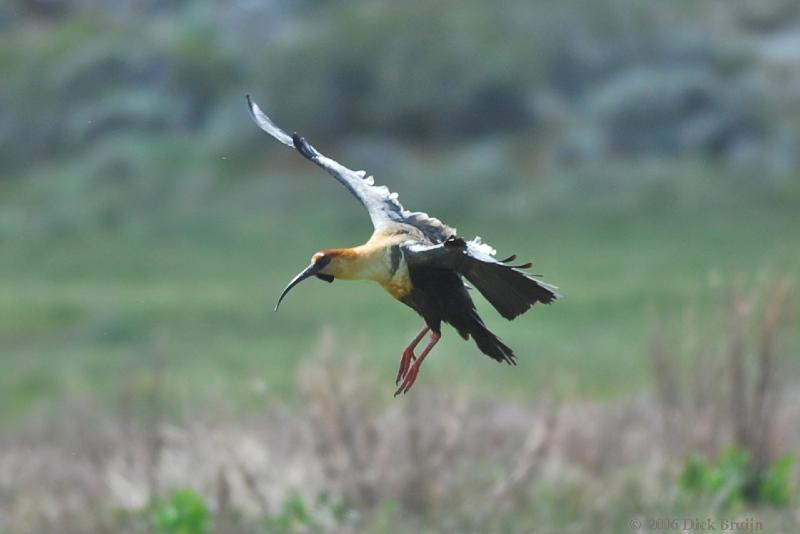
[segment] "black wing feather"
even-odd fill
[[[511,320],[525,312],[538,302],[548,304],[560,298],[556,287],[545,283],[515,267],[509,266],[495,259],[493,250],[478,239],[468,242],[456,237],[443,244],[431,246],[407,245],[404,250],[411,269],[416,266],[435,267],[450,269],[464,276],[490,303],[504,318]]]

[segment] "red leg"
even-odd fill
[[[403,382],[395,392],[395,397],[401,393],[406,394],[414,383],[416,379],[420,367],[425,358],[431,350],[438,342],[442,334],[432,331],[429,343],[407,371],[404,378]]]
[[[414,350],[425,335],[429,331],[429,327],[425,326],[406,348],[403,352],[400,363],[396,380],[396,384],[399,384],[400,380],[405,376],[413,360],[415,359]]]

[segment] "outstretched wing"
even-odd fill
[[[492,305],[504,317],[510,320],[525,312],[537,302],[548,304],[561,297],[557,292],[557,287],[540,281],[522,270],[531,266],[531,263],[514,266],[507,264],[517,257],[513,255],[503,260],[496,260],[494,249],[477,238],[469,242],[457,237],[451,237],[442,244],[432,245],[408,244],[402,248],[410,269],[419,268],[433,268],[453,270],[464,276]]]
[[[411,212],[404,209],[397,199],[398,195],[389,191],[386,186],[375,186],[373,176],[367,176],[365,171],[354,171],[323,155],[304,139],[296,134],[290,136],[276,125],[252,100],[248,94],[247,101],[252,118],[260,128],[284,144],[294,148],[305,157],[329,173],[355,196],[367,210],[373,224],[376,229],[391,223],[408,224],[420,230],[432,243],[442,243],[448,238],[455,235],[456,231],[435,218],[421,212]]]

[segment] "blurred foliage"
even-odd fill
[[[700,455],[692,455],[687,458],[679,480],[681,489],[694,496],[704,496],[710,498],[715,508],[727,510],[746,501],[752,504],[763,504],[779,507],[788,506],[792,492],[792,482],[791,475],[795,460],[792,454],[784,455],[765,469],[757,470],[751,461],[751,456],[745,448],[734,444],[723,449],[715,461]]]
[[[795,462],[795,457],[791,454],[787,454],[775,461],[764,474],[758,488],[758,496],[760,501],[764,503],[779,507],[784,507],[789,505],[792,493],[792,472]]]
[[[174,491],[164,500],[155,504],[155,509],[153,513],[153,527],[159,532],[166,534],[204,534],[210,531],[211,515],[202,498],[192,490],[181,489]]]
[[[378,135],[421,142],[452,141],[520,130],[555,137],[563,151],[582,150],[580,157],[607,157],[612,154],[693,152],[742,159],[756,148],[799,143],[797,95],[778,86],[787,64],[798,59],[772,42],[773,32],[790,32],[798,14],[790,12],[777,29],[756,32],[748,23],[748,10],[724,3],[646,3],[618,0],[529,3],[522,0],[505,1],[502,8],[481,1],[405,2],[249,2],[241,0],[226,3],[158,2],[141,3],[65,0],[38,3],[39,9],[13,7],[0,31],[0,68],[6,80],[0,89],[0,151],[5,166],[15,167],[82,151],[115,136],[193,136],[198,150],[255,146],[253,140],[243,143],[241,99],[249,91],[301,130],[329,138],[358,135]],[[790,167],[796,169],[799,161],[785,148]],[[770,1],[775,12],[783,2]]]
[[[234,0],[223,5],[180,1],[42,0],[7,4],[0,12],[0,164],[0,235],[30,234],[57,237],[73,232],[143,225],[159,232],[189,218],[203,217],[226,196],[250,197],[252,191],[242,184],[260,175],[258,155],[272,148],[250,125],[242,99],[251,92],[280,123],[306,134],[324,147],[335,141],[347,158],[396,177],[443,173],[428,196],[436,201],[428,210],[458,210],[467,195],[514,192],[532,182],[534,173],[554,179],[536,181],[538,209],[569,209],[582,203],[594,204],[597,189],[623,193],[609,204],[669,205],[734,198],[794,205],[800,197],[800,97],[790,89],[799,56],[791,46],[800,15],[777,0],[766,0],[759,11],[726,2],[643,3],[633,0],[530,2],[511,0],[498,7],[478,0],[434,2],[310,1],[299,2]],[[439,166],[417,154],[443,150],[447,159]],[[654,159],[655,164],[631,173],[625,161]],[[698,177],[673,181],[689,165],[701,167]],[[707,166],[725,179],[706,184]],[[278,199],[281,186],[274,186],[268,195]],[[265,190],[254,202],[269,203]]]
[[[304,532],[320,531],[321,527],[316,521],[300,494],[295,491],[284,503],[283,507],[280,512],[265,520],[265,524],[267,531],[277,534],[290,534]]]
[[[484,3],[447,1],[431,3],[416,0],[402,3],[354,2],[330,5],[320,14],[324,23],[315,25],[315,31],[277,45],[270,61],[265,61],[262,79],[272,102],[287,102],[283,111],[305,129],[333,136],[348,132],[378,133],[416,140],[425,140],[480,135],[499,130],[506,131],[528,126],[531,120],[527,99],[531,84],[542,76],[543,64],[535,43],[524,32],[514,28],[506,12]]]
[[[258,155],[274,147],[256,132],[246,115],[242,96],[250,92],[280,123],[306,134],[324,148],[335,141],[345,157],[398,177],[431,174],[431,160],[420,160],[418,151],[443,151],[450,158],[432,172],[443,172],[428,209],[457,209],[466,195],[529,184],[534,174],[554,176],[541,196],[550,210],[595,202],[594,189],[618,190],[661,206],[707,189],[692,202],[717,202],[720,195],[794,204],[800,196],[800,97],[791,89],[798,55],[791,46],[800,14],[770,0],[756,13],[735,3],[648,3],[620,0],[527,3],[522,0],[505,1],[502,8],[475,0],[434,2],[309,1],[299,2],[234,0],[223,4],[170,1],[43,0],[7,4],[0,14],[0,158],[0,235],[31,233],[56,237],[70,232],[138,225],[160,230],[209,211],[226,194],[251,195],[242,184],[260,175]],[[669,178],[689,165],[702,167],[695,186]],[[644,172],[625,168],[630,160],[655,161]],[[705,186],[706,165],[726,179]],[[647,180],[652,174],[665,177],[656,185]],[[777,20],[766,27],[752,20]],[[280,186],[268,192],[277,198]]]

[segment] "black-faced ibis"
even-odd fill
[[[556,288],[521,270],[529,268],[532,264],[510,265],[516,255],[501,260],[495,259],[495,250],[478,238],[468,241],[458,236],[455,230],[425,213],[406,210],[386,187],[374,185],[374,180],[363,171],[354,171],[323,155],[296,133],[292,137],[276,126],[248,96],[247,101],[252,118],[261,129],[325,170],[350,191],[368,211],[374,228],[372,236],[366,243],[354,247],[325,249],[312,255],[310,265],[291,280],[279,297],[276,310],[287,293],[303,280],[314,277],[330,282],[337,280],[373,280],[380,284],[391,296],[415,310],[423,318],[425,326],[403,351],[396,380],[396,395],[408,392],[414,383],[424,360],[441,337],[441,322],[449,323],[464,339],[472,337],[480,351],[499,362],[516,363],[515,353],[489,330],[477,312],[465,281],[478,290],[504,318],[511,320],[530,309],[537,302],[548,304],[559,298]],[[413,351],[429,331],[430,337],[427,345],[418,355]]]

